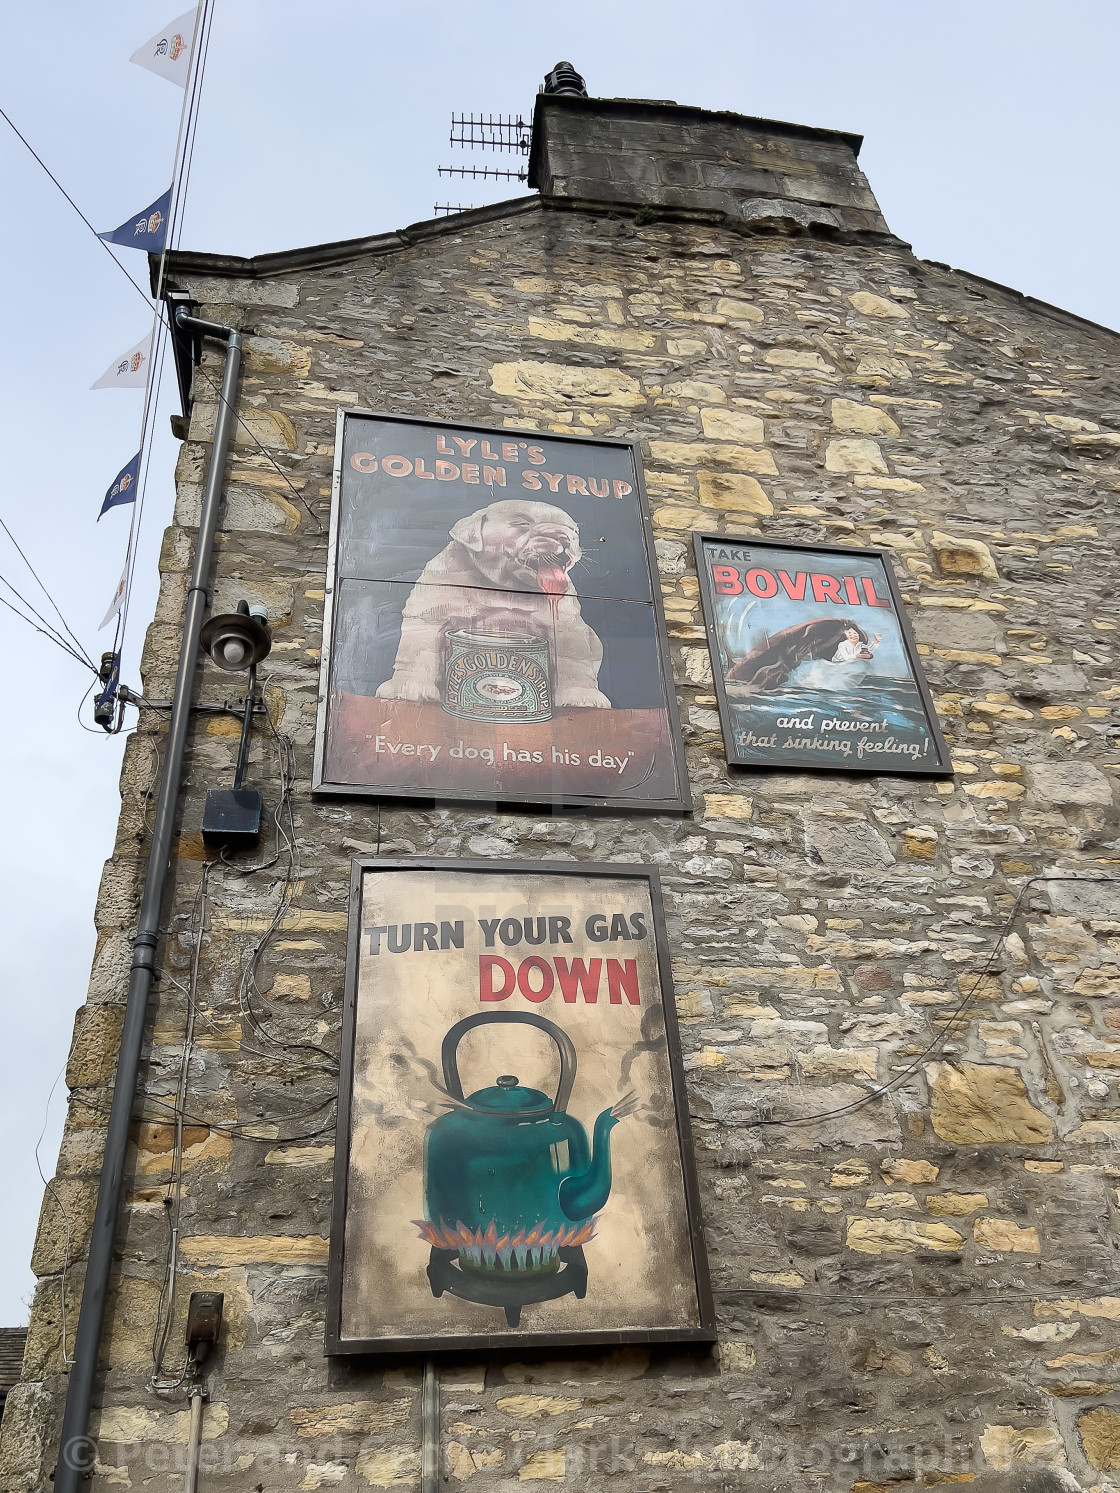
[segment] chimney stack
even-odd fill
[[[680,105],[670,101],[587,98],[583,79],[569,62],[561,62],[548,74],[536,100],[528,181],[545,198],[586,207],[597,206],[737,224],[747,231],[814,234],[841,239],[891,239],[891,235],[858,160],[862,136]]]

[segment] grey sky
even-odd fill
[[[1109,325],[1120,326],[1120,297],[1112,264],[1117,225],[1115,68],[1120,12],[1108,1],[969,0],[920,5],[891,0],[790,0],[780,5],[749,0],[570,0],[562,7],[337,0],[218,0],[182,245],[245,254],[384,231],[431,216],[436,200],[479,204],[515,194],[505,187],[437,178],[436,167],[475,159],[446,142],[451,111],[529,112],[541,76],[561,57],[574,61],[594,94],[659,98],[864,133],[863,163],[890,226],[922,255],[974,271]],[[0,1051],[0,1326],[24,1321],[30,1250],[42,1191],[32,1153],[85,987],[95,938],[91,917],[102,864],[112,847],[121,741],[82,733],[74,716],[87,678],[55,649],[6,615],[0,616],[8,724],[0,740],[7,845],[0,861],[0,981],[6,1024]],[[109,644],[96,630],[120,573],[128,510],[94,521],[105,487],[137,447],[141,393],[89,392],[89,384],[148,328],[146,308],[1,122],[0,167],[8,228],[0,245],[5,296],[0,507],[91,654]],[[40,0],[9,15],[0,65],[0,100],[100,229],[111,228],[155,198],[168,183],[181,91],[126,60],[188,0]],[[177,408],[165,387],[123,678],[135,685],[144,625],[155,601],[155,556],[170,510],[175,450],[166,417]],[[52,1172],[66,1092],[58,1088],[42,1149],[44,1171]],[[0,573],[22,581],[18,560],[0,541]],[[119,251],[141,281],[144,257]]]

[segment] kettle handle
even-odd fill
[[[462,1037],[469,1031],[481,1025],[496,1023],[519,1023],[535,1027],[547,1033],[555,1042],[560,1058],[560,1075],[553,1107],[558,1112],[565,1112],[575,1080],[577,1064],[576,1050],[569,1036],[557,1025],[537,1014],[529,1012],[481,1012],[468,1017],[455,1024],[447,1033],[442,1044],[441,1057],[446,1090],[454,1099],[463,1100],[464,1096],[457,1065],[457,1049]]]

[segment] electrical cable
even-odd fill
[[[2,596],[0,596],[0,603],[35,630],[54,643],[83,667],[91,669],[96,676],[99,672],[97,667],[66,644],[60,635],[46,627],[39,626]],[[23,599],[6,580],[0,577],[0,582],[6,586],[21,600]]]
[[[0,525],[58,617],[65,632],[86,663],[91,667],[96,667],[80,641],[69,626],[59,607],[41,579],[5,521],[0,516]],[[8,582],[4,581],[11,591],[16,591]],[[36,610],[40,621],[45,621]],[[24,603],[30,607],[30,603]]]
[[[5,111],[0,107],[0,115],[76,213],[117,267],[150,306],[150,297],[112,252],[108,243],[102,239],[95,228],[63,186],[59,180],[41,158]]]
[[[240,416],[236,416],[237,422],[257,447],[298,501],[315,521],[321,534],[325,531],[320,519],[272,455]],[[26,146],[34,158],[104,249],[108,251],[109,246],[99,238],[96,230],[58,180],[12,124],[13,129]],[[109,257],[151,309],[153,299],[133,278],[116,256],[109,252]],[[217,386],[200,367],[195,370],[215,393],[219,392]],[[161,257],[159,283],[162,289],[164,266],[168,251],[165,238],[165,248]],[[167,325],[161,306],[156,306],[156,314],[165,329]],[[190,159],[193,163],[193,134],[190,146]],[[209,29],[206,30],[206,51],[209,47]],[[0,109],[0,115],[11,125],[10,119]],[[201,60],[203,68],[206,60],[204,53]],[[209,4],[209,0],[204,0],[204,5]]]
[[[172,1152],[172,1171],[164,1201],[164,1206],[169,1235],[164,1277],[157,1305],[153,1339],[153,1370],[149,1386],[154,1389],[173,1389],[182,1384],[182,1375],[172,1384],[159,1382],[174,1308],[182,1195],[183,1138],[183,1109],[188,1085],[190,1064],[193,1053],[198,970],[205,923],[206,894],[212,862],[204,862],[192,910],[191,923],[193,938],[187,1002],[187,1023],[181,1051],[174,1112],[175,1131]]]
[[[319,517],[310,506],[251,428],[241,416],[235,413],[235,421],[245,432],[281,477],[298,502],[302,505],[309,515],[317,524],[319,533],[326,532]],[[209,377],[199,365],[195,371],[216,395],[220,392],[217,385]]]
[[[1120,877],[1087,877],[1076,875],[1049,876],[1040,874],[1027,880],[1022,886],[987,959],[968,992],[945,1020],[944,1029],[909,1065],[888,1081],[847,1104],[824,1112],[787,1118],[761,1117],[745,1121],[740,1128],[748,1129],[775,1126],[784,1127],[814,1123],[854,1112],[884,1096],[917,1071],[924,1063],[949,1037],[954,1025],[973,999],[1007,938],[1023,898],[1029,887],[1037,883],[1076,882],[1083,884],[1120,884]]]

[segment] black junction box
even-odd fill
[[[203,818],[202,831],[204,842],[210,846],[236,848],[253,844],[259,837],[263,804],[260,792],[252,789],[211,789],[207,793]]]

